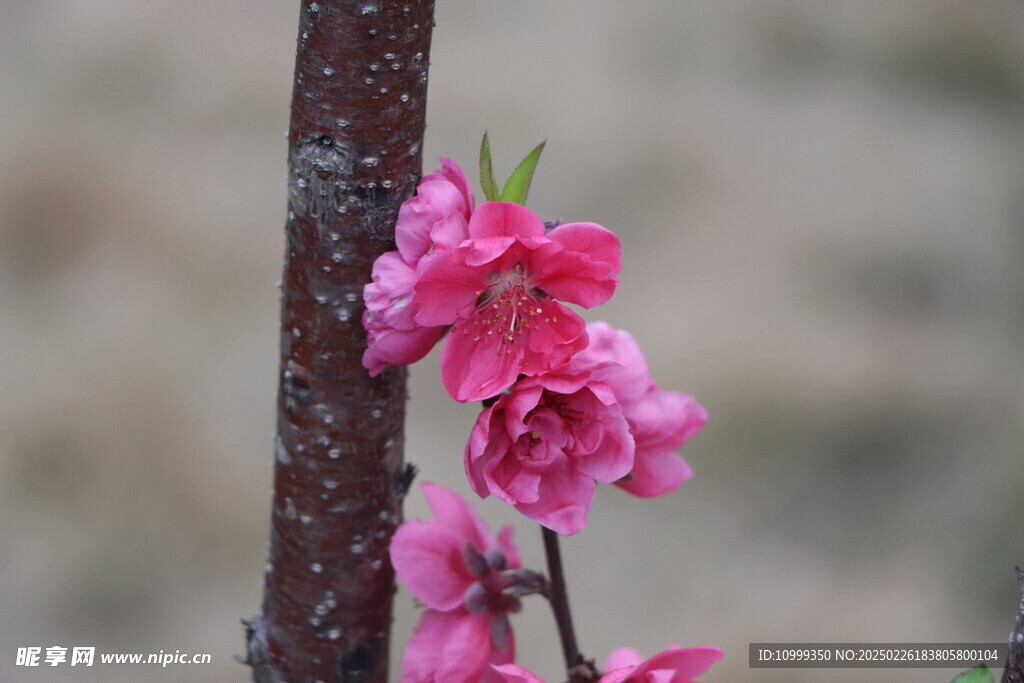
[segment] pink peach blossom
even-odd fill
[[[409,521],[402,524],[395,533],[390,548],[391,560],[399,578],[427,608],[406,649],[403,661],[403,683],[461,683],[494,682],[502,680],[487,665],[513,662],[514,650],[513,636],[507,615],[520,609],[519,596],[534,591],[529,587],[539,584],[535,574],[522,569],[518,551],[512,540],[512,526],[503,527],[496,538],[491,535],[475,511],[451,490],[425,482],[422,487],[435,518],[432,522]]]
[[[492,665],[493,670],[497,672],[501,677],[499,680],[509,683],[548,683],[534,674],[533,672],[521,666],[513,664],[506,664],[504,665]]]
[[[572,361],[549,372],[520,380],[481,413],[472,430],[465,452],[465,467],[473,490],[482,497],[493,494],[529,518],[563,535],[575,534],[584,528],[597,482],[614,482],[627,474],[633,466],[634,442],[621,409],[607,385],[592,380],[590,370]]]
[[[418,186],[416,195],[403,203],[399,210],[395,234],[398,251],[409,265],[416,267],[421,258],[441,249],[449,249],[458,246],[468,235],[467,227],[474,207],[472,195],[468,180],[458,165],[450,159],[441,157],[442,167],[423,178]]]
[[[422,180],[417,189],[417,194],[400,207],[396,228],[396,242],[399,250],[384,253],[374,263],[371,283],[364,288],[365,310],[362,321],[368,336],[368,346],[363,356],[363,364],[374,377],[390,366],[410,364],[424,357],[444,334],[445,326],[422,326],[415,321],[417,309],[413,299],[413,288],[419,277],[417,269],[437,253],[455,247],[468,236],[468,223],[473,207],[473,200],[468,181],[459,167],[451,159],[441,158],[442,167]]]
[[[714,662],[722,658],[723,654],[719,648],[705,646],[689,648],[674,645],[644,661],[640,652],[626,648],[617,649],[611,653],[604,663],[604,670],[609,672],[600,678],[599,683],[693,683],[693,679],[707,671]]]
[[[635,461],[630,476],[615,484],[639,497],[654,497],[673,491],[693,476],[689,464],[675,451],[698,432],[707,420],[707,412],[694,398],[684,393],[661,390],[651,377],[646,361],[635,339],[627,332],[615,329],[603,322],[587,324],[590,345],[576,356],[581,363],[589,363],[593,368],[593,379],[609,386],[622,408],[635,442]]]
[[[644,661],[638,652],[626,648],[615,650],[604,663],[604,670],[609,671],[599,679],[598,683],[695,683],[694,678],[706,672],[714,662],[722,658],[722,651],[713,647],[682,648],[676,644]],[[526,668],[512,664],[491,665],[506,683],[547,683]]]
[[[412,291],[417,278],[416,270],[403,260],[399,251],[385,252],[375,261],[372,272],[373,281],[364,288],[364,300],[366,307],[363,316],[363,323],[367,332],[368,346],[362,358],[363,366],[375,377],[390,366],[411,364],[423,358],[441,338],[447,330],[443,327],[426,327],[418,325],[415,321],[416,308],[412,301]]]
[[[442,349],[442,378],[449,393],[458,401],[482,400],[501,393],[521,375],[533,376],[563,364],[587,345],[585,325],[579,316],[555,300],[561,300],[588,308],[606,301],[614,292],[621,263],[621,245],[613,233],[594,223],[562,224],[548,233],[539,217],[521,205],[498,201],[483,203],[475,209],[468,223],[469,238],[453,249],[436,253],[423,268],[414,289],[413,301],[419,309],[415,319],[422,326],[454,326]]]

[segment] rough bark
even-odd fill
[[[255,681],[299,683],[354,681],[386,682],[394,576],[387,554],[390,538],[401,517],[401,503],[410,478],[402,457],[406,372],[395,368],[371,379],[360,363],[367,342],[361,323],[363,285],[370,280],[371,264],[380,253],[394,248],[394,224],[400,204],[414,192],[420,173],[430,39],[433,21],[433,0],[302,0],[289,140],[287,241],[282,286],[280,379],[272,519],[262,613],[247,623],[247,657]]]

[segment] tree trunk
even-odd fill
[[[248,623],[248,658],[255,682],[386,682],[394,576],[388,557],[389,540],[401,517],[401,504],[411,476],[402,463],[406,374],[404,368],[391,369],[372,379],[360,363],[367,342],[361,322],[363,285],[370,280],[371,265],[380,253],[394,248],[394,225],[400,203],[412,195],[420,176],[433,0],[302,0],[289,137],[289,208],[282,294],[280,375],[272,520],[262,613]]]

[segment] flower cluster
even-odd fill
[[[368,345],[362,360],[371,375],[419,360],[441,341],[441,379],[453,400],[484,402],[463,454],[469,485],[482,498],[493,495],[548,529],[546,538],[575,534],[585,527],[598,483],[612,484],[638,497],[660,496],[678,488],[693,472],[676,450],[699,431],[708,417],[701,405],[687,394],[662,390],[652,378],[640,347],[630,334],[601,322],[587,324],[565,303],[591,309],[613,296],[621,266],[621,245],[614,233],[597,224],[580,222],[549,226],[523,205],[542,143],[518,167],[500,194],[493,180],[486,137],[481,156],[481,179],[486,201],[476,206],[465,173],[449,159],[420,183],[415,197],[402,204],[396,227],[396,251],[385,253],[374,264],[371,283],[363,290]],[[435,520],[404,522],[392,537],[391,560],[399,577],[426,608],[404,655],[402,683],[544,683],[528,670],[514,664],[514,640],[508,615],[520,610],[522,596],[554,590],[543,576],[523,568],[508,526],[492,537],[474,510],[452,491],[430,483],[422,486]],[[633,650],[615,650],[605,664],[600,683],[686,683],[722,656],[718,649],[672,647],[646,660]],[[592,667],[586,681],[598,678]]]
[[[708,415],[690,395],[660,390],[649,375],[646,364],[634,338],[601,322],[586,326],[591,344],[570,362],[541,375],[520,380],[481,413],[473,429],[464,456],[471,487],[482,497],[493,494],[540,524],[568,536],[584,528],[597,482],[610,482],[640,497],[652,497],[673,491],[692,474],[688,464],[674,451],[702,427]]]
[[[392,539],[391,558],[398,577],[427,607],[405,651],[401,683],[546,683],[525,668],[514,664],[514,638],[507,615],[521,610],[520,597],[544,591],[544,578],[522,567],[518,550],[512,539],[512,526],[503,526],[496,538],[491,535],[477,513],[455,493],[436,484],[424,483],[422,488],[435,519],[427,522],[413,521],[403,523]],[[602,667],[607,672],[597,683],[689,683],[722,657],[721,650],[711,647],[682,648],[677,644],[646,660],[635,650],[624,648],[613,651]]]
[[[454,162],[442,158],[442,168],[423,178],[416,196],[401,207],[396,228],[397,251],[384,253],[373,266],[373,282],[366,287],[364,321],[370,342],[362,360],[372,374],[422,358],[442,337],[441,372],[446,390],[458,401],[494,401],[481,412],[465,450],[465,466],[473,490],[483,498],[492,494],[543,525],[568,536],[584,528],[597,483],[614,483],[637,496],[649,497],[671,492],[692,475],[688,466],[674,451],[702,427],[707,414],[691,396],[659,390],[633,337],[602,323],[588,325],[561,301],[588,308],[606,302],[614,293],[621,264],[621,244],[612,232],[594,223],[569,223],[547,230],[541,219],[523,205],[493,200],[475,206],[466,176]]]

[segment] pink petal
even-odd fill
[[[551,299],[545,299],[537,302],[537,306],[542,312],[536,316],[528,337],[530,351],[541,354],[550,354],[554,347],[566,344],[579,345],[580,350],[586,347],[586,325],[576,313]],[[561,364],[549,361],[542,369],[546,370]],[[527,374],[538,374],[539,370]]]
[[[576,464],[580,471],[597,481],[607,483],[614,482],[628,474],[634,467],[635,446],[626,421],[620,416],[612,416],[601,421],[605,429],[596,448],[584,457],[576,459]]]
[[[580,360],[593,364],[605,364],[594,370],[594,379],[610,386],[615,393],[619,403],[625,406],[631,405],[640,399],[650,389],[653,382],[647,365],[638,343],[628,332],[616,329],[603,322],[597,322],[586,325],[590,342],[589,346],[579,354]]]
[[[586,254],[591,262],[609,264],[613,277],[621,270],[621,244],[616,235],[602,226],[594,223],[579,222],[560,225],[547,234],[548,239],[562,244],[567,250]]]
[[[512,655],[512,648],[503,653],[496,651],[490,644],[489,616],[485,614],[469,615],[463,610],[443,612],[428,609],[423,615],[413,637],[407,645],[403,660],[403,672],[402,683],[438,683],[442,681],[454,683],[479,683],[483,681],[500,682],[501,677],[490,677],[489,660],[501,663],[509,661]]]
[[[543,236],[546,230],[540,218],[526,207],[508,202],[494,201],[481,203],[473,213],[469,223],[469,235],[471,239],[477,239],[491,237],[528,237]]]
[[[490,637],[490,615],[486,613],[465,615],[455,622],[442,651],[436,681],[444,681],[454,683],[478,683],[488,666],[488,660],[491,654]]]
[[[673,451],[637,452],[630,480],[616,482],[617,486],[639,497],[654,497],[666,494],[675,490],[684,482],[693,477],[692,469],[682,457]]]
[[[702,428],[707,419],[707,411],[691,396],[678,392],[670,392],[655,389],[644,395],[642,399],[628,409],[626,415],[639,448],[657,450],[674,450],[691,438]]]
[[[490,284],[483,269],[465,266],[465,253],[462,248],[451,251],[444,251],[435,255],[421,274],[415,287],[413,300],[420,310],[416,316],[416,323],[425,326],[451,325],[460,316],[473,310],[479,292],[486,289]]]
[[[454,214],[465,224],[464,200],[460,192],[450,183],[444,180],[422,181],[417,189],[417,195],[403,203],[400,208],[396,224],[395,237],[399,252],[410,265],[415,265],[420,258],[429,251],[432,243],[431,233],[436,223]]]
[[[444,611],[449,611],[462,606],[465,591],[476,579],[469,572],[464,559],[464,541],[437,523],[425,523],[417,521],[410,521],[402,524],[395,533],[391,543],[390,552],[392,563],[399,577],[412,593],[430,607]]]
[[[466,259],[467,265],[476,266],[491,263],[509,251],[516,241],[515,237],[507,236],[490,236],[471,240],[468,245],[469,249]],[[502,270],[502,264],[492,264],[491,269],[496,270]]]
[[[549,370],[550,371],[536,377],[535,381],[550,391],[562,394],[571,394],[575,393],[587,385],[592,372],[582,363],[571,362]]]
[[[493,669],[500,674],[502,680],[508,683],[547,683],[536,676],[526,668],[512,664],[499,666],[492,666]]]
[[[549,450],[553,453],[560,452],[576,440],[577,434],[564,416],[549,408],[541,407],[528,417],[527,430],[537,435],[530,437],[538,442],[531,447],[531,454],[529,464],[531,468],[543,465],[553,464],[551,455],[545,455]],[[546,466],[542,469],[551,469]]]
[[[558,473],[552,473],[542,479],[539,501],[532,503],[521,503],[514,506],[525,516],[562,535],[572,535],[582,530],[586,525],[587,514],[592,503],[596,486],[593,479],[585,475],[569,471]]]
[[[466,216],[467,218],[475,205],[470,184],[466,176],[458,164],[449,158],[441,157],[439,160],[443,166],[423,179],[425,180],[437,178],[443,178],[454,185],[464,199]]]
[[[631,648],[619,648],[612,651],[602,664],[602,670],[609,671],[629,667],[635,667],[645,660],[640,652]]]
[[[587,261],[586,257],[572,252],[563,252],[548,259],[535,259],[531,262],[532,282],[538,287],[556,299],[589,308],[604,303],[611,298],[618,284],[618,280],[608,274],[608,268],[602,264],[597,266]]]
[[[455,612],[442,612],[427,609],[423,614],[404,652],[402,667],[403,675],[400,683],[431,683],[438,669],[440,656],[454,624],[462,614]]]
[[[483,474],[484,467],[489,461],[494,451],[504,451],[508,445],[508,440],[500,426],[496,429],[492,429],[491,423],[494,418],[494,405],[484,409],[478,417],[472,429],[464,454],[464,466],[472,490],[483,499],[489,495],[489,490]]]
[[[676,676],[672,670],[667,670],[661,669],[659,670],[653,670],[646,673],[644,680],[648,683],[672,683]]]
[[[457,401],[479,401],[499,394],[514,382],[520,371],[519,357],[513,352],[518,351],[518,345],[503,345],[498,335],[476,335],[469,325],[455,327],[442,347],[441,360],[442,380],[449,394]]]
[[[444,218],[435,222],[430,232],[430,238],[437,249],[453,249],[463,242],[468,237],[468,223],[466,217],[460,213],[453,212]]]
[[[517,569],[522,567],[522,564],[518,549],[512,539],[514,528],[510,525],[504,525],[500,530],[497,537],[497,545],[505,556],[508,562],[509,569]]]
[[[390,251],[382,254],[376,259],[373,265],[372,274],[373,284],[393,298],[411,291],[417,279],[416,271],[407,263],[397,251]]]
[[[637,677],[649,671],[670,670],[675,674],[668,680],[672,683],[689,683],[693,678],[701,675],[707,671],[713,663],[723,657],[723,653],[719,648],[705,646],[689,648],[680,648],[677,644],[653,656],[638,666],[632,675]]]
[[[489,665],[485,667],[479,683],[501,683],[502,677],[490,667],[494,665],[500,665],[511,664],[515,657],[515,649],[514,634],[506,614],[502,613],[498,615],[491,614],[491,624],[492,628],[496,618],[504,621],[508,629],[505,636],[507,643],[504,649],[500,649],[495,642],[492,631],[488,661]]]
[[[486,551],[492,544],[491,536],[485,524],[475,509],[454,492],[446,488],[430,482],[424,482],[421,486],[430,508],[437,522],[464,543],[471,543],[482,552]]]
[[[524,467],[513,454],[506,452],[492,459],[483,469],[483,475],[489,491],[504,502],[513,505],[520,503],[533,503],[539,500],[542,481],[541,475]]]
[[[569,244],[596,250],[592,254],[567,247],[563,249],[543,247],[534,252],[530,264],[531,278],[535,285],[557,299],[580,305],[588,308],[605,302],[611,297],[617,284],[615,277],[619,273],[621,248],[613,233],[593,224],[570,224],[556,229],[547,235],[552,241],[552,247],[564,244],[556,239],[560,236]]]
[[[447,328],[443,327],[420,327],[412,330],[385,330],[376,335],[364,353],[362,363],[372,376],[376,376],[389,367],[411,364],[423,358],[443,336]]]
[[[499,399],[501,408],[504,414],[504,426],[511,440],[517,439],[529,430],[526,422],[527,414],[536,408],[543,393],[543,388],[528,378],[514,385],[514,389],[508,394]]]

